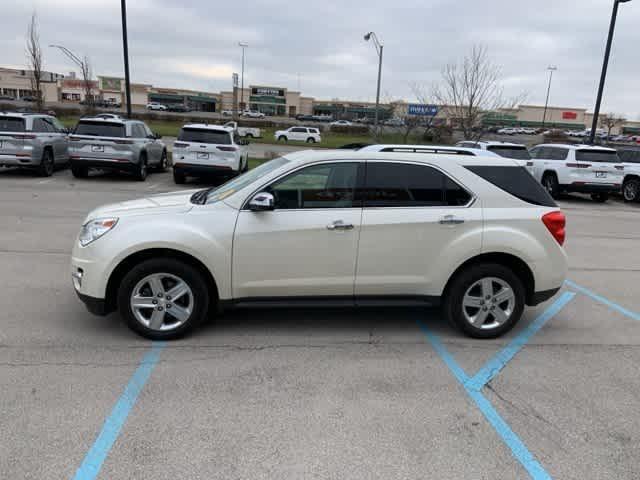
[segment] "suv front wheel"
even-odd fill
[[[148,168],[146,155],[141,155],[140,159],[135,172],[135,176],[136,180],[141,181],[145,181],[147,177],[148,173]]]
[[[466,334],[475,338],[495,338],[509,331],[519,320],[524,310],[525,300],[525,292],[522,282],[510,269],[501,265],[486,263],[472,266],[457,274],[450,286],[443,305],[445,315],[452,323]]]
[[[49,177],[53,175],[54,171],[54,158],[52,153],[50,149],[46,148],[43,152],[41,162],[38,168],[38,175],[44,177]]]
[[[142,336],[154,340],[166,340],[181,337],[198,325],[204,320],[209,308],[209,298],[207,286],[201,274],[194,267],[174,259],[151,259],[138,264],[125,275],[119,287],[117,301],[120,314],[130,328]]]

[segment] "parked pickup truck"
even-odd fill
[[[254,138],[258,138],[262,137],[260,128],[246,127],[239,127],[235,121],[229,121],[222,126],[230,128],[238,132],[239,137]]]

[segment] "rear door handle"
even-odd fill
[[[352,230],[355,226],[352,224],[345,223],[341,220],[337,220],[327,225],[326,228],[329,230]]]
[[[444,215],[439,221],[440,224],[445,225],[455,225],[462,224],[464,223],[464,219],[458,218],[453,215]]]

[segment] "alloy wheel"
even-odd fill
[[[494,329],[506,323],[510,318],[514,311],[516,303],[515,293],[508,283],[501,279],[496,277],[487,277],[479,280],[472,284],[466,291],[462,301],[462,308],[463,314],[467,322],[473,326],[480,329]]]
[[[136,284],[130,296],[130,303],[131,309],[137,321],[147,328],[158,331],[171,331],[183,325],[190,317],[194,309],[194,296],[190,287],[184,280],[175,275],[167,273],[155,273],[145,277]]]
[[[630,181],[624,185],[623,191],[623,195],[625,200],[630,202],[632,201],[636,201],[638,197],[638,183],[634,181]]]

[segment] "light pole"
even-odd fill
[[[374,129],[376,141],[379,135],[378,125],[379,121],[379,101],[380,93],[381,77],[381,73],[383,54],[383,45],[379,41],[375,33],[373,32],[369,32],[364,35],[364,40],[368,41],[372,38],[375,47],[378,54],[379,60],[378,70],[377,85],[376,101],[375,112]]]
[[[51,48],[56,48],[63,52],[67,57],[79,67],[83,79],[85,91],[85,100],[88,105],[93,105],[93,99],[89,98],[92,90],[90,85],[89,70],[89,66],[85,56],[85,60],[80,59],[77,55],[65,47],[60,45],[52,44],[48,46]]]
[[[592,126],[589,140],[592,145],[595,141],[595,136],[597,128],[602,97],[606,76],[610,54],[612,41],[615,28],[616,21],[619,4],[628,2],[631,0],[614,0],[614,2],[605,52],[601,75],[593,118]]]
[[[244,77],[245,55],[245,48],[249,46],[248,44],[243,42],[239,42],[238,44],[242,49],[242,58],[241,81],[241,97],[240,102],[241,110],[245,110],[244,103]]]
[[[549,79],[544,110],[543,114],[542,125],[543,130],[545,126],[546,115],[548,106],[551,84],[552,82],[553,72],[557,70],[557,66],[548,66],[547,70],[549,71]]]
[[[126,103],[127,117],[131,118],[131,104],[130,81],[129,67],[128,48],[127,30],[126,13],[126,0],[121,0],[122,33],[123,41],[124,68],[125,74],[125,91]]]

